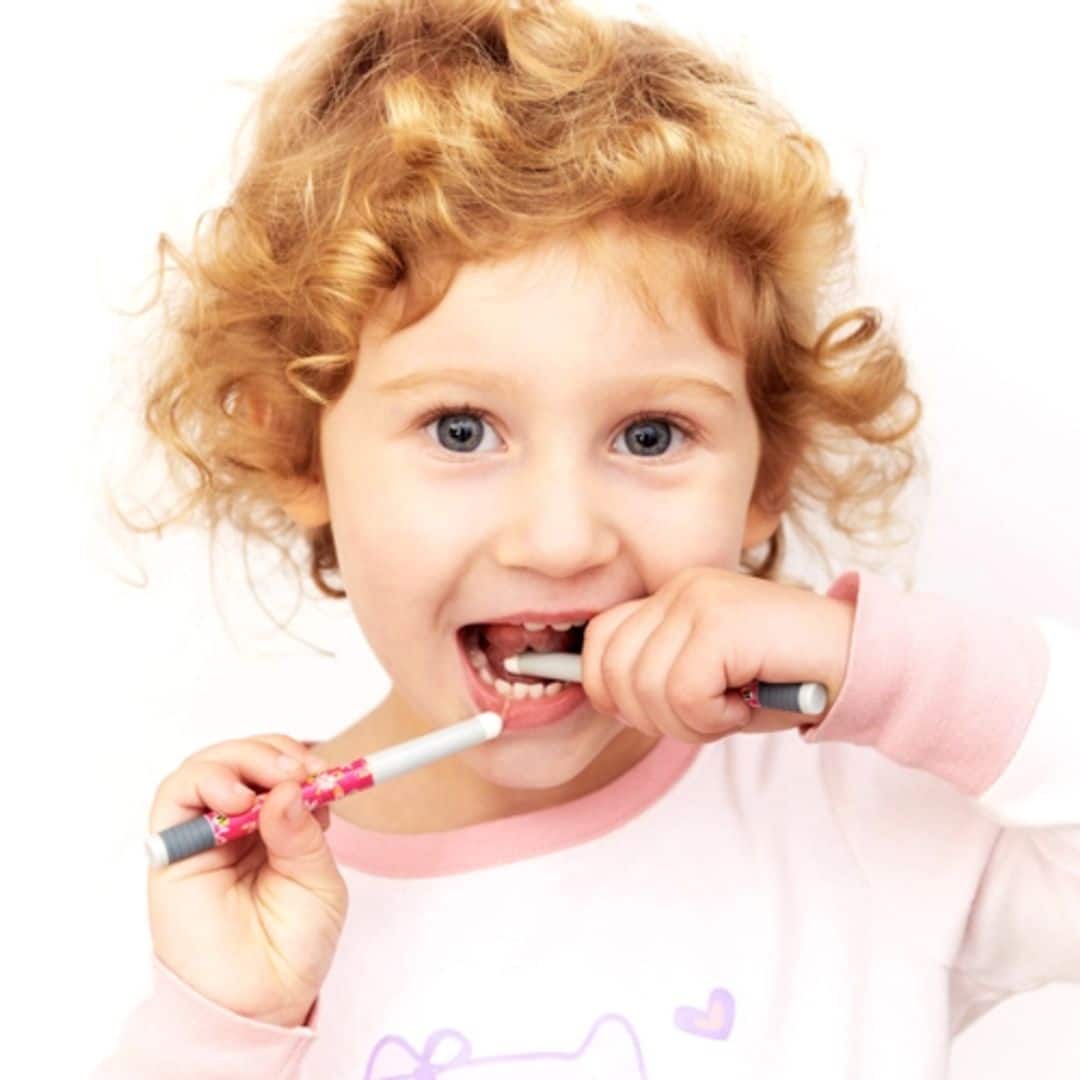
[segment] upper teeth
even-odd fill
[[[558,631],[566,631],[572,627],[585,626],[588,620],[582,620],[577,622],[556,623],[550,624],[539,622],[526,622],[522,624],[527,631],[538,631],[543,629],[548,626]]]

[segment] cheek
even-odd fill
[[[461,562],[490,531],[492,508],[499,503],[482,484],[461,484],[446,476],[418,474],[394,468],[392,460],[375,461],[348,485],[338,484],[339,491],[331,491],[334,538],[340,564],[347,579],[375,578],[397,589],[419,591],[409,578],[424,582],[429,589],[445,582],[446,572],[461,574]]]
[[[682,570],[692,566],[711,566],[736,570],[740,562],[741,543],[746,521],[746,508],[738,497],[718,485],[711,490],[703,485],[694,489],[675,493],[663,500],[641,500],[639,504],[625,506],[632,513],[624,525],[627,549],[634,551],[634,560],[642,570],[646,592],[652,593]]]
[[[367,489],[353,488],[345,502],[333,504],[333,532],[342,580],[357,621],[374,649],[407,639],[419,631],[431,632],[434,611],[453,592],[462,573],[471,540],[476,534],[467,517],[440,505],[439,501],[384,484]]]

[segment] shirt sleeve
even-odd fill
[[[231,1080],[244,1076],[300,1080],[304,1055],[318,1033],[319,1000],[315,1002],[304,1026],[287,1028],[238,1015],[197,993],[154,955],[152,962],[152,993],[130,1016],[116,1051],[93,1072],[93,1080],[143,1080],[151,1076],[158,1080]]]
[[[950,972],[955,1033],[1007,996],[1057,981],[1080,981],[1080,631],[1053,617],[1022,618],[989,609],[970,608],[940,595],[905,592],[879,576],[860,570],[843,573],[827,592],[855,605],[855,621],[843,685],[821,724],[798,729],[805,742],[839,740],[871,746],[900,765],[933,773],[969,796],[976,811],[998,825]]]

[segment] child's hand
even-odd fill
[[[319,807],[313,814],[305,808],[294,824],[283,813],[307,776],[327,766],[311,756],[304,745],[284,735],[271,734],[216,744],[191,756],[159,786],[150,815],[150,829],[155,833],[210,809],[233,815],[250,808],[256,794],[233,791],[238,780],[270,791],[260,810],[257,833],[149,872],[148,891],[150,925],[155,954],[186,983],[225,1008],[248,1017],[283,1026],[303,1024],[317,996],[337,946],[347,909],[346,885],[324,840],[330,806]],[[302,763],[293,771],[282,771],[277,762],[282,753]]]
[[[650,735],[664,734],[693,743],[711,742],[737,731],[764,732],[820,723],[822,718],[774,709],[752,709],[736,691],[754,680],[773,682],[817,681],[828,687],[830,707],[837,697],[845,672],[855,614],[853,605],[800,587],[780,584],[713,567],[693,567],[680,572],[651,596],[620,604],[592,618],[586,628],[582,652],[582,685],[593,706]]]

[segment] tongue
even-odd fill
[[[529,631],[520,626],[504,624],[484,624],[481,628],[482,637],[488,642],[485,651],[489,657],[500,662],[506,657],[520,653],[527,647],[539,652],[565,651],[570,642],[572,631],[559,631],[549,627],[536,631]]]

